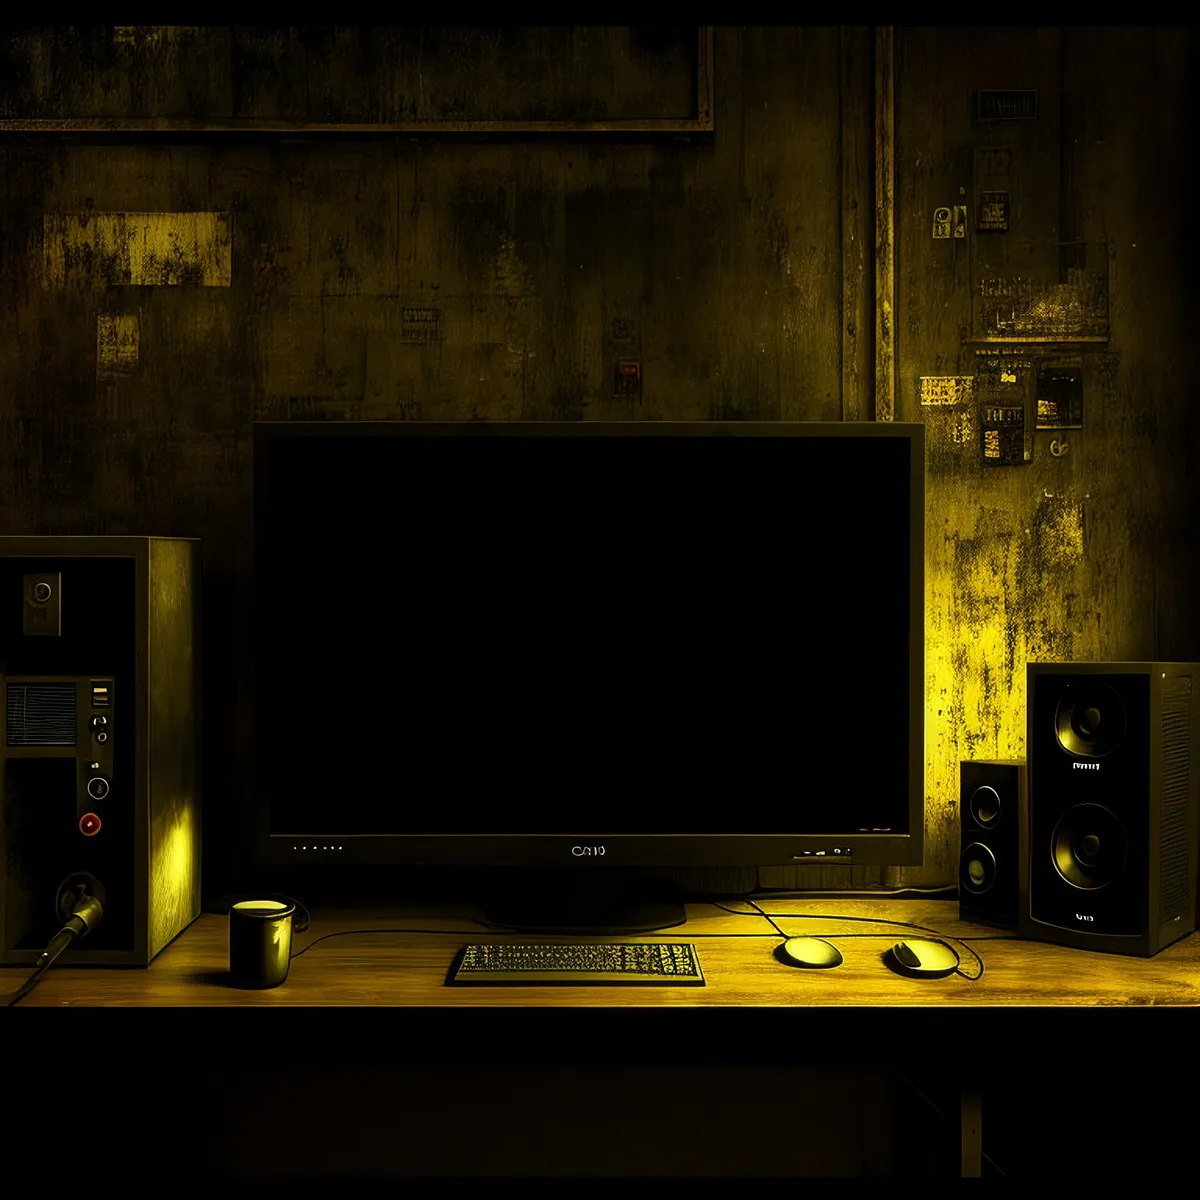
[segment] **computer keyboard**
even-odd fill
[[[683,943],[639,943],[611,944],[577,943],[564,944],[534,943],[467,944],[457,954],[446,981],[447,985],[634,985],[705,986],[705,982],[694,945]]]

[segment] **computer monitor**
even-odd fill
[[[255,699],[260,861],[275,864],[452,864],[598,876],[614,868],[741,867],[804,863],[912,865],[923,860],[924,426],[892,423],[695,422],[439,423],[435,422],[259,422],[254,431]]]

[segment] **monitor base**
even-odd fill
[[[647,895],[633,880],[607,878],[599,872],[589,872],[569,878],[553,875],[533,879],[523,878],[519,886],[500,886],[483,898],[484,919],[487,924],[509,930],[542,934],[593,935],[622,935],[663,930],[685,924],[687,917],[682,901]]]

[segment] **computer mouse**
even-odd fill
[[[952,974],[959,966],[960,958],[956,951],[943,941],[915,939],[896,943],[886,955],[887,965],[898,973],[917,978],[941,978]]]
[[[819,969],[837,967],[843,962],[843,956],[837,948],[827,941],[812,937],[797,937],[788,939],[778,948],[778,954],[785,963],[792,966]]]

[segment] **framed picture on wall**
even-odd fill
[[[701,133],[713,130],[712,27],[665,26],[327,27],[53,26],[7,28],[0,35],[0,133],[257,133],[262,134],[365,133]]]

